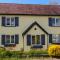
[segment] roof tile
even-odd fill
[[[32,14],[39,15],[60,15],[60,5],[45,5],[33,4],[19,4],[7,3],[0,3],[0,14],[30,14],[34,15]]]

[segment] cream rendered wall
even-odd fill
[[[0,15],[0,42],[1,42],[1,37],[2,34],[11,34],[9,35],[14,34],[19,34],[19,45],[18,43],[14,49],[15,50],[21,50],[23,47],[23,39],[22,34],[31,24],[32,23],[35,21],[36,21],[49,33],[56,34],[60,34],[60,27],[49,27],[48,24],[48,17],[53,17],[51,16],[34,16],[20,15]],[[12,16],[10,17],[14,16],[18,16],[19,18],[19,27],[5,27],[1,26],[1,17],[3,16]],[[60,17],[60,16],[52,16],[55,17]],[[2,46],[4,45],[1,45],[1,43],[0,44],[0,46]]]
[[[32,26],[34,27],[32,28],[31,29],[24,37],[24,51],[29,51],[30,50],[32,45],[31,46],[27,46],[27,40],[26,39],[28,34],[33,35],[39,35],[44,34],[45,36],[45,46],[44,44],[42,49],[47,49],[47,34],[41,30],[38,26],[34,25],[36,26]],[[33,30],[36,28],[38,30]]]

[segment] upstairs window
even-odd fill
[[[10,27],[9,26],[11,27],[15,27],[19,25],[19,18],[17,17],[2,17],[2,26]]]
[[[11,17],[7,17],[5,23],[6,26],[15,26],[15,18],[13,17],[9,18]]]
[[[60,26],[60,18],[49,18],[49,26]]]

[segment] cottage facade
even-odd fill
[[[28,51],[32,49],[40,49],[44,50],[42,49],[47,49],[50,44],[55,43],[59,43],[60,41],[60,5],[38,5],[22,4],[2,4],[1,2],[0,7],[0,46],[3,47],[4,47],[8,50],[14,50],[16,51],[21,50]]]

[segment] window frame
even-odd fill
[[[6,26],[10,27],[9,26],[15,26],[15,17],[5,17],[5,26]],[[11,19],[10,20],[10,25],[7,25],[7,18]],[[11,18],[14,18],[14,24],[12,25],[12,21]]]
[[[57,17],[53,18],[54,17],[51,18],[54,22],[54,25],[52,21],[51,24],[52,22],[52,26],[56,27],[60,27],[60,25],[57,25],[57,19],[59,19],[60,21],[60,18]],[[53,19],[54,19],[55,20],[53,20]]]
[[[40,37],[40,44],[37,44],[36,40],[36,36],[38,35],[33,35],[29,34],[27,35],[31,35],[31,44],[32,46],[37,45],[41,45],[41,35],[39,35]],[[32,44],[32,36],[35,36],[35,44]]]
[[[14,26],[15,26],[15,17],[12,17],[11,18],[11,26]],[[12,18],[14,19],[14,23],[13,21],[14,24],[12,25]]]
[[[14,43],[11,43],[12,39],[11,38],[12,35],[9,35],[10,36],[10,40],[9,38],[10,42],[8,43],[6,41],[7,38],[6,37],[7,35],[5,35],[5,45],[6,44],[15,44],[15,35],[13,35],[14,37]]]
[[[60,34],[53,34],[52,33],[52,43],[60,43],[60,42],[58,42]],[[53,37],[55,35],[55,39]],[[56,41],[53,42],[54,39]]]

